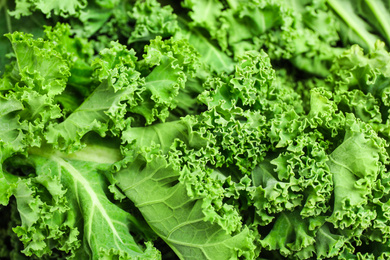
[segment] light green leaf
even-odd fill
[[[156,36],[160,36],[165,38],[174,35],[179,28],[176,19],[177,18],[173,11],[172,7],[169,5],[161,6],[160,2],[153,0],[147,0],[145,1],[136,1],[131,11],[128,13],[131,18],[135,20],[135,24],[128,41],[129,44],[140,42],[146,42],[155,38]]]
[[[150,161],[146,161],[142,156],[138,156],[135,161],[126,168],[121,170],[114,175],[118,182],[117,184],[126,195],[129,198],[134,202],[154,231],[173,249],[180,259],[238,259],[241,253],[247,252],[249,260],[255,256],[251,253],[253,243],[251,233],[248,228],[244,228],[241,232],[235,235],[230,235],[224,230],[216,224],[212,224],[204,220],[205,216],[202,212],[202,199],[188,197],[185,186],[178,181],[179,173],[161,157],[152,157]]]
[[[0,100],[0,163],[1,166],[0,171],[0,205],[8,205],[9,199],[13,192],[14,187],[15,177],[4,172],[2,165],[3,165],[4,161],[10,157],[14,154],[18,152],[22,152],[25,148],[25,135],[22,131],[27,129],[27,126],[20,123],[18,118],[15,114],[23,108],[21,102],[12,99],[8,100],[1,97]]]
[[[130,100],[135,90],[133,87],[129,86],[127,88],[117,91],[114,90],[111,80],[104,80],[84,102],[69,116],[63,122],[49,125],[48,130],[45,135],[48,142],[60,149],[75,151],[84,146],[81,142],[81,138],[87,133],[92,131],[96,132],[104,137],[109,129],[110,117],[119,117],[125,113],[124,106],[120,102]]]
[[[332,0],[327,0],[330,7],[338,14],[345,25],[341,28],[340,37],[345,41],[350,41],[353,43],[357,43],[361,45],[367,49],[373,49],[375,45],[375,41],[379,38],[370,32],[372,31],[370,24],[360,17],[356,11],[356,7],[360,4],[353,1],[354,2],[346,0],[342,1]],[[362,1],[357,1],[358,2]]]
[[[148,244],[146,251],[136,243],[129,231],[131,215],[111,202],[107,196],[108,181],[105,177],[104,171],[107,171],[110,164],[95,162],[93,157],[90,161],[71,160],[63,157],[61,153],[53,153],[49,150],[34,149],[26,162],[32,164],[36,171],[37,177],[21,181],[15,196],[22,215],[22,226],[15,228],[19,236],[23,236],[27,255],[35,254],[39,256],[50,254],[53,246],[66,252],[71,251],[71,257],[77,259],[85,258],[92,259],[159,259],[159,253]],[[69,236],[68,240],[74,240],[71,248],[66,247],[66,241],[62,237],[63,232]],[[44,195],[38,184],[42,185],[47,189]],[[58,243],[63,247],[54,246],[50,240]],[[29,237],[30,232],[35,231],[37,236]]]
[[[64,17],[71,16],[78,16],[80,9],[85,8],[87,4],[87,0],[80,0],[62,1],[48,0],[50,1],[38,0],[16,0],[16,6],[14,11],[9,13],[17,18],[21,16],[27,16],[31,15],[33,11],[39,10],[46,15],[47,19],[52,15],[52,11],[56,16],[60,15]]]
[[[343,229],[349,226],[366,228],[371,225],[371,221],[377,216],[368,206],[374,183],[380,171],[380,158],[384,148],[377,141],[375,135],[371,131],[364,129],[365,125],[355,121],[356,119],[350,114],[347,115],[347,131],[343,141],[329,156],[328,166],[333,175],[334,187],[334,202],[332,215],[327,219],[337,227]]]
[[[229,73],[233,71],[234,66],[234,62],[232,58],[231,58],[208,39],[207,36],[203,35],[200,29],[196,27],[192,28],[187,28],[182,24],[182,30],[176,34],[175,38],[183,38],[188,39],[189,43],[195,47],[197,51],[201,54],[201,60],[210,67],[211,70],[219,73],[224,72]]]

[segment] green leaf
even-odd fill
[[[190,44],[194,46],[201,55],[201,61],[205,64],[210,67],[211,71],[215,71],[218,73],[225,72],[229,73],[232,72],[234,65],[233,59],[231,58],[225,53],[212,43],[197,27],[191,28],[187,28],[183,25],[184,21],[183,20],[180,24],[183,29],[176,34],[175,38],[180,39],[184,38],[188,40]]]
[[[54,50],[54,46],[48,41],[41,39],[33,40],[33,36],[25,33],[15,32],[15,33],[6,35],[11,42],[16,58],[16,63],[14,69],[13,75],[20,74],[15,76],[24,83],[29,88],[35,90],[40,93],[44,93],[51,96],[59,94],[64,90],[67,79],[70,75],[69,70],[69,64],[59,53]]]
[[[15,114],[23,108],[21,102],[12,99],[8,100],[2,97],[0,99],[0,165],[3,166],[4,161],[16,153],[21,152],[26,148],[25,139],[25,135],[22,130],[27,130],[27,126],[20,123],[17,115]],[[0,171],[0,205],[8,205],[9,199],[13,192],[15,179],[13,175],[9,175],[1,166]]]
[[[126,168],[119,171],[114,174],[118,185],[128,198],[132,200],[139,209],[151,227],[175,252],[182,259],[238,259],[241,254],[245,253],[250,260],[255,256],[251,252],[253,245],[251,233],[248,228],[244,228],[240,233],[231,236],[219,226],[205,221],[202,211],[202,199],[188,197],[185,186],[178,181],[179,173],[161,157],[153,157],[147,160],[140,155]]]
[[[347,130],[343,142],[330,154],[328,164],[334,180],[334,198],[333,214],[327,219],[337,227],[343,229],[349,226],[366,228],[371,225],[371,221],[377,216],[370,208],[369,203],[374,183],[380,171],[380,159],[384,149],[373,132],[363,127],[369,127],[360,122],[356,122],[354,117],[350,114],[347,115]]]
[[[160,36],[153,40],[145,47],[144,62],[152,69],[145,78],[145,82],[143,85],[144,90],[141,96],[141,101],[136,106],[132,106],[130,110],[131,112],[142,115],[146,121],[146,125],[153,123],[157,118],[164,122],[170,114],[170,110],[176,109],[178,103],[177,96],[185,87],[186,82],[189,77],[193,76],[199,67],[199,57],[195,50],[185,39],[177,40],[170,39],[164,41]]]
[[[55,16],[61,16],[65,17],[72,16],[78,16],[80,9],[84,9],[87,4],[87,0],[73,0],[66,2],[57,1],[49,0],[51,1],[35,0],[16,0],[15,10],[9,13],[14,16],[18,19],[22,16],[27,16],[31,15],[33,11],[39,10],[46,15],[49,19],[53,12]]]
[[[160,36],[164,38],[174,35],[179,29],[176,19],[177,18],[173,11],[172,7],[169,5],[162,6],[158,1],[154,0],[148,0],[144,1],[136,1],[133,8],[129,13],[129,16],[135,21],[134,30],[132,30],[131,35],[128,40],[129,45],[130,44],[138,42],[146,42],[153,39],[157,36]]]
[[[221,14],[222,9],[224,8],[222,2],[215,0],[208,1],[202,0],[201,1],[185,0],[182,5],[183,7],[191,9],[189,15],[192,19],[191,24],[201,26],[207,28],[211,31],[213,30],[217,30],[218,23],[218,19]]]
[[[81,138],[89,132],[96,132],[101,136],[105,136],[108,129],[114,136],[127,125],[128,121],[125,117],[127,106],[133,106],[136,104],[138,95],[142,90],[139,86],[143,81],[140,77],[140,73],[134,69],[136,60],[134,52],[129,50],[124,46],[116,42],[111,42],[111,48],[102,50],[99,58],[95,59],[92,65],[94,69],[94,79],[101,84],[86,98],[82,104],[73,111],[63,122],[50,124],[46,133],[45,137],[49,143],[62,150],[75,151],[79,149],[83,146]]]
[[[125,112],[124,107],[120,102],[131,100],[136,86],[127,86],[129,87],[116,92],[113,86],[111,80],[104,80],[85,101],[71,114],[63,122],[49,125],[48,130],[45,134],[47,141],[59,149],[64,150],[75,151],[84,146],[80,139],[87,133],[92,131],[97,133],[101,136],[105,136],[106,133],[113,124],[111,120],[113,118],[120,118]],[[139,77],[135,71],[135,78]],[[111,132],[115,133],[114,127]]]
[[[313,245],[316,241],[314,237],[315,232],[311,228],[308,220],[303,220],[295,210],[294,212],[290,213],[281,213],[275,223],[272,229],[268,235],[263,239],[261,241],[262,246],[268,250],[280,250],[281,254],[285,257],[292,255],[295,252],[303,253],[299,252]],[[302,258],[307,260],[307,257]],[[310,254],[309,257],[313,255]]]
[[[343,1],[327,0],[329,5],[341,19],[343,23],[340,32],[340,37],[346,42],[350,42],[359,44],[363,47],[367,49],[373,49],[375,45],[375,41],[379,38],[376,35],[372,34],[372,29],[370,24],[360,17],[356,9],[359,8],[362,1],[357,1],[357,3],[354,1]],[[375,2],[381,2],[380,0]]]
[[[107,196],[107,180],[104,173],[110,165],[93,161],[97,159],[92,158],[88,161],[72,160],[63,158],[61,153],[54,154],[50,150],[36,149],[31,152],[35,155],[30,155],[26,162],[34,167],[37,176],[24,180],[20,180],[15,195],[22,218],[22,225],[15,228],[15,232],[21,237],[26,246],[24,252],[27,256],[34,254],[38,256],[50,255],[52,249],[62,250],[75,259],[83,258],[94,259],[114,258],[123,259],[159,259],[159,253],[148,244],[145,252],[141,246],[137,245],[129,230],[131,215],[110,201]]]

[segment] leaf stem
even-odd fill
[[[381,2],[368,0],[365,0],[365,1],[367,5],[371,10],[373,14],[377,17],[377,21],[383,29],[387,43],[388,44],[390,44],[390,23],[388,23],[389,18],[385,16],[389,16],[389,14],[386,15],[386,9]]]
[[[82,149],[73,153],[67,153],[56,150],[49,146],[44,145],[40,148],[36,147],[31,147],[28,151],[29,154],[44,156],[45,157],[56,156],[62,159],[79,160],[99,163],[104,164],[112,164],[117,162],[121,160],[122,158],[119,148],[117,149],[109,147],[96,144],[88,144]]]
[[[0,12],[3,9],[6,21],[6,24],[8,33],[12,33],[12,26],[10,17],[8,11],[7,4],[7,0],[3,0],[1,1],[0,2]]]
[[[351,10],[346,10],[347,8],[341,4],[340,5],[340,1],[336,0],[327,0],[327,1],[330,6],[340,17],[347,25],[350,29],[354,31],[367,45],[368,49],[373,49],[375,45],[376,40],[374,36],[366,30],[366,28],[360,24],[359,23],[359,18],[353,11],[351,7]],[[344,5],[346,5],[350,4],[350,3],[343,1]]]

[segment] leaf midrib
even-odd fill
[[[87,179],[75,168],[72,165],[61,158],[53,155],[49,158],[56,162],[62,167],[67,170],[67,171],[73,178],[73,179],[82,184],[84,191],[88,194],[91,199],[92,203],[91,207],[97,209],[101,214],[106,221],[113,233],[116,238],[123,244],[124,244],[114,225],[105,208],[100,201],[97,194],[94,191]],[[92,230],[89,230],[90,235],[92,232]],[[92,221],[92,217],[91,219],[88,221]]]

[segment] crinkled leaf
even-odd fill
[[[232,72],[234,64],[233,59],[231,58],[225,53],[216,46],[209,40],[207,36],[203,35],[202,31],[196,27],[192,28],[186,28],[185,25],[180,25],[182,26],[181,31],[178,32],[175,37],[180,39],[183,38],[188,40],[196,49],[201,55],[201,60],[210,67],[211,71],[222,72],[228,72],[228,73]]]
[[[70,160],[62,158],[60,152],[56,155],[48,150],[35,149],[31,152],[37,155],[30,155],[27,162],[35,168],[36,177],[19,181],[15,195],[22,218],[22,224],[14,229],[21,238],[25,245],[24,254],[29,255],[34,254],[38,256],[50,255],[53,248],[63,251],[73,258],[81,258],[98,259],[115,257],[119,259],[158,259],[160,254],[148,244],[145,252],[134,240],[129,231],[131,215],[111,202],[107,196],[107,180],[103,174],[109,164],[94,162],[92,157],[89,161]]]
[[[145,47],[144,61],[148,66],[152,68],[151,72],[145,77],[145,83],[143,86],[145,90],[141,95],[142,101],[136,106],[131,107],[130,111],[134,113],[142,115],[145,119],[148,126],[158,118],[164,122],[172,109],[176,108],[178,102],[177,97],[182,89],[184,89],[187,78],[191,76],[195,73],[199,66],[198,55],[193,47],[189,45],[186,40],[168,40],[162,41],[161,37],[157,37],[156,39],[151,41],[149,45]]]
[[[83,9],[87,4],[87,0],[73,0],[65,2],[58,1],[28,0],[16,0],[15,10],[14,10],[9,13],[17,18],[21,16],[27,16],[31,15],[33,11],[39,10],[43,13],[49,18],[52,14],[52,11],[55,15],[59,15],[64,17],[71,16],[78,16],[80,9]]]
[[[384,148],[381,144],[376,142],[374,134],[371,131],[371,136],[366,134],[368,131],[364,131],[359,123],[355,123],[353,117],[349,116],[347,131],[342,144],[335,149],[329,157],[329,168],[333,175],[334,185],[334,195],[335,197],[332,216],[328,220],[341,229],[352,225],[361,226],[365,229],[376,216],[376,214],[368,208],[368,203],[372,188],[379,172],[381,155]]]
[[[176,19],[177,18],[173,11],[172,7],[168,5],[162,7],[158,1],[154,0],[147,0],[145,1],[137,1],[132,9],[129,13],[130,17],[135,20],[135,24],[134,29],[131,33],[131,35],[128,40],[129,44],[137,42],[146,42],[155,38],[156,36],[167,37],[174,35],[179,28]]]
[[[153,157],[149,162],[140,156],[126,168],[121,170],[114,175],[118,181],[118,185],[128,198],[130,198],[140,210],[146,220],[155,232],[177,253],[180,258],[187,259],[236,259],[245,252],[250,258],[253,245],[252,237],[249,230],[245,228],[239,233],[235,235],[228,235],[220,226],[205,221],[201,206],[202,202],[200,199],[192,198],[188,196],[184,185],[178,182],[179,172],[173,168],[161,157]]]
[[[127,86],[129,87],[116,92],[113,86],[111,80],[104,80],[85,101],[71,114],[63,122],[56,124],[52,124],[49,126],[45,136],[48,142],[60,149],[70,150],[74,151],[80,149],[83,145],[81,142],[81,138],[87,133],[93,131],[98,133],[104,137],[109,129],[109,124],[114,125],[110,119],[110,115],[115,118],[126,112],[120,102],[130,99],[135,90],[134,86]],[[134,78],[138,77],[136,72],[134,72]]]

